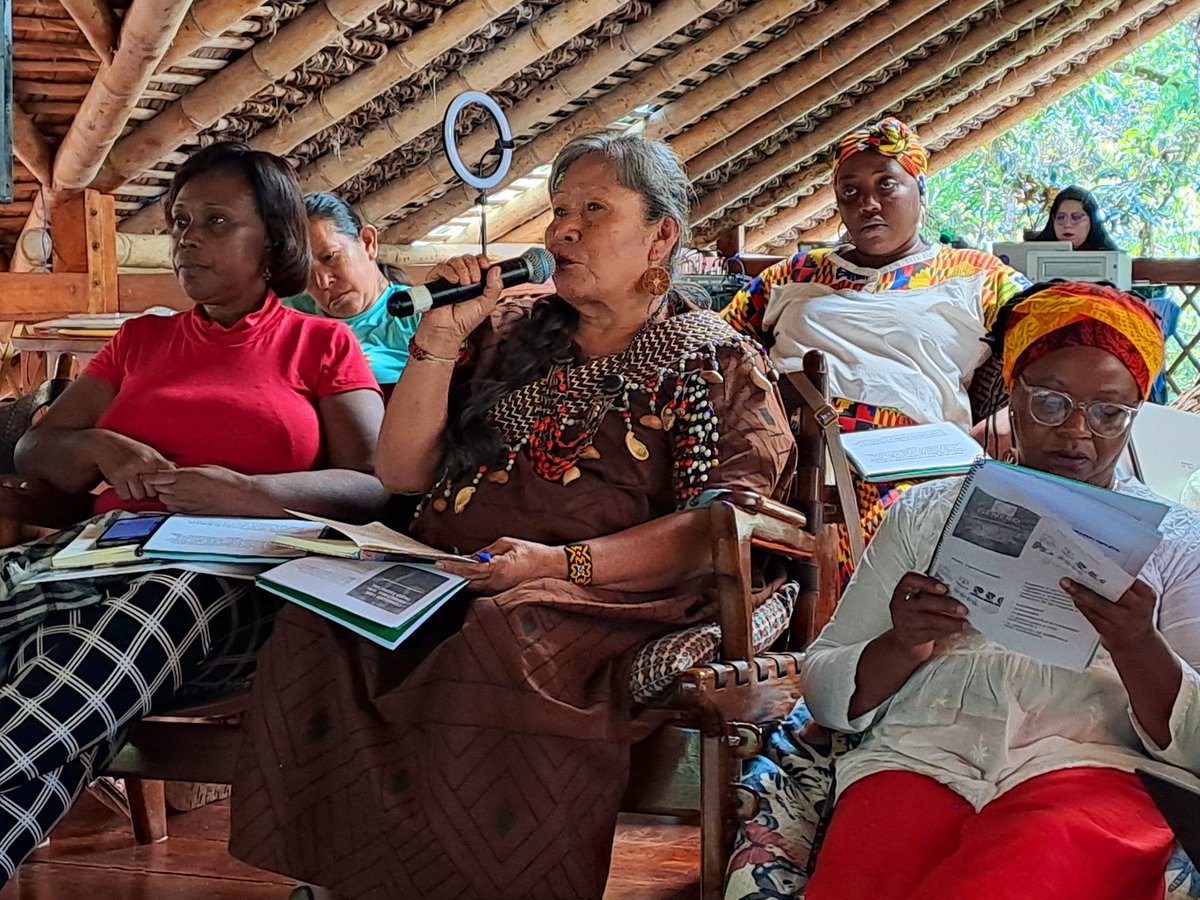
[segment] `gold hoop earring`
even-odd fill
[[[672,287],[672,278],[670,270],[660,265],[653,265],[646,269],[640,280],[642,290],[654,297],[661,297],[666,295]]]

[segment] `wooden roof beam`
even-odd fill
[[[718,4],[719,0],[666,0],[645,18],[624,29],[622,33],[542,85],[505,112],[514,135],[526,133],[574,100]],[[378,223],[409,204],[429,196],[441,186],[456,177],[443,155],[437,154],[419,168],[381,187],[358,204],[359,212],[370,221]],[[459,146],[464,159],[479,159],[495,142],[494,134],[487,127],[474,130]]]
[[[284,76],[372,14],[389,0],[321,0],[282,28],[271,40],[259,42],[251,49],[114,145],[92,186],[103,191],[114,191],[123,184],[137,177],[187,140],[210,126],[235,107]]]
[[[314,102],[303,107],[274,127],[255,136],[250,143],[255,148],[278,154],[286,153],[327,127],[341,120],[390,88],[428,66],[462,40],[519,4],[520,0],[468,0],[449,9],[438,19],[390,50],[382,59],[331,85]],[[452,96],[451,91],[439,84],[438,92]]]
[[[902,0],[862,24],[828,48],[820,48],[793,67],[773,77],[730,106],[720,110],[671,142],[673,147],[688,161],[689,175],[695,180],[768,138],[792,125],[855,85],[873,77],[889,65],[905,57],[988,5],[988,0],[977,0],[941,5],[931,11],[927,0]]]
[[[104,0],[60,0],[62,5],[78,26],[85,38],[104,64],[111,64],[118,41],[119,26],[115,15],[110,5]]]
[[[96,176],[109,151],[120,136],[149,81],[178,30],[190,5],[190,0],[134,0],[122,22],[119,47],[110,65],[102,65],[60,145],[54,160],[53,184],[54,190],[77,190],[86,187]]]
[[[500,240],[523,227],[543,214],[548,207],[548,184],[542,183],[525,190],[505,203],[503,207],[493,215],[489,215],[487,225],[489,240]],[[455,240],[461,243],[480,241],[480,229],[478,224],[473,224],[463,231]]]
[[[692,213],[693,226],[716,216],[726,208],[759,190],[767,183],[825,148],[842,135],[860,127],[930,83],[938,80],[944,72],[955,69],[1059,4],[1053,0],[1021,0],[1004,8],[994,23],[976,25],[960,39],[952,41],[873,90],[870,94],[857,98],[852,106],[836,113],[808,133],[786,145],[773,155],[752,166],[702,197]]]
[[[158,66],[157,72],[165,71],[209,42],[217,38],[261,5],[261,0],[198,0],[190,6],[183,22]]]
[[[372,164],[439,123],[451,100],[462,91],[473,90],[487,91],[496,87],[531,63],[592,27],[623,4],[623,0],[568,0],[527,25],[438,84],[419,99],[364,133],[356,144],[333,149],[301,169],[299,176],[305,191],[334,190]]]
[[[1016,66],[1009,50],[1001,52],[982,78],[972,80],[985,82],[1001,72],[1007,72],[1002,78],[986,88],[954,92],[961,101],[937,117],[931,115],[946,104],[947,96],[941,93],[904,112],[907,120],[912,113],[912,121],[918,123],[931,119],[920,131],[927,146],[932,146],[954,131],[993,108],[1025,94],[1039,81],[1048,77],[1067,61],[1091,53],[1161,4],[1161,0],[1139,0],[1129,5],[1118,8],[1086,29],[1067,36],[1057,47],[1043,49],[1061,33],[1058,26],[1044,36],[1039,53]],[[747,233],[747,246],[753,250],[767,245],[777,236],[826,216],[836,205],[831,185],[825,184],[792,208],[782,210]],[[931,172],[943,166],[944,153],[932,155]],[[828,181],[827,171],[820,180]]]
[[[559,150],[575,136],[600,129],[631,113],[640,105],[677,85],[795,11],[795,2],[762,1],[726,20],[699,39],[645,69],[569,117],[558,122],[523,145],[514,153],[510,172],[501,186],[542,165],[550,163]],[[475,200],[475,192],[465,187],[455,187],[387,232],[398,240],[416,240],[441,223],[469,208]]]
[[[863,26],[854,27],[869,15],[875,15],[889,0],[834,0],[822,13],[799,28],[794,28],[675,99],[665,104],[648,117],[643,134],[650,139],[662,139],[681,132],[690,124],[754,87],[764,79],[808,54],[815,69],[820,62],[822,73],[828,72],[835,64],[829,55],[839,53],[845,44],[856,43]],[[754,102],[754,92],[741,98],[732,108],[742,110],[743,104]],[[822,46],[844,30],[844,37],[826,47]],[[908,0],[914,5],[927,6],[927,0]],[[688,155],[677,145],[676,150],[686,159]],[[881,15],[894,18],[891,8]]]
[[[38,180],[42,185],[49,185],[51,178],[53,151],[51,143],[40,130],[32,118],[15,99],[12,105],[13,126],[12,139],[14,153],[21,162]]]
[[[1039,30],[1039,43],[1023,40],[1010,43],[978,66],[972,67],[949,87],[914,105],[903,107],[901,115],[910,125],[919,126],[940,109],[974,93],[976,99],[989,93],[981,90],[989,81],[1006,72],[1012,94],[1018,81],[1027,87],[1063,65],[1062,61],[1085,52],[1097,42],[1132,22],[1162,0],[1142,0],[1102,20],[1095,30],[1090,27],[1076,36],[1073,43],[1046,52],[1031,60],[1031,56],[1050,43],[1058,40],[1110,6],[1109,0],[1093,0],[1074,9],[1062,11]],[[831,168],[824,165],[799,171],[784,178],[778,186],[756,198],[756,205],[768,209],[793,197],[809,193],[799,203],[775,213],[770,219],[771,225],[752,228],[747,236],[748,241],[757,240],[765,230],[776,234],[799,227],[828,214],[829,206],[836,205],[830,184]],[[699,241],[711,240],[719,229],[714,223],[700,233]],[[921,126],[920,133],[927,146],[935,140],[934,131]]]

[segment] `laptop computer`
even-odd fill
[[[1028,241],[1026,242],[993,242],[991,249],[992,254],[1021,273],[1029,275],[1028,254],[1032,251],[1056,251],[1068,252],[1072,250],[1072,243],[1068,241]]]
[[[1200,415],[1146,402],[1140,409],[1133,423],[1129,448],[1135,475],[1148,487],[1161,496],[1176,503],[1181,502],[1185,485],[1190,477],[1200,466]]]
[[[1194,865],[1200,866],[1200,788],[1160,772],[1152,772],[1138,768],[1137,774],[1143,785],[1154,800],[1164,818],[1174,831],[1176,838]]]

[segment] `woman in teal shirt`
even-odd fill
[[[346,201],[330,193],[318,192],[304,197],[313,259],[306,293],[286,299],[284,303],[303,312],[340,319],[348,325],[360,343],[374,375],[387,394],[397,381],[408,359],[408,343],[417,327],[419,316],[396,318],[387,313],[387,301],[393,292],[405,290],[403,274],[378,262],[379,237],[376,227],[364,223]]]

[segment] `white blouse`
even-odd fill
[[[1158,593],[1158,628],[1183,664],[1182,684],[1170,717],[1171,744],[1161,750],[1137,723],[1110,655],[1101,646],[1089,668],[1075,672],[1036,661],[970,633],[937,645],[934,656],[916,671],[891,699],[852,721],[848,717],[859,658],[866,645],[891,627],[889,604],[895,585],[907,571],[925,572],[962,480],[948,479],[915,486],[891,507],[846,590],[833,618],[810,648],[804,668],[805,699],[817,722],[848,733],[872,729],[859,747],[840,758],[837,768],[837,791],[878,771],[900,769],[930,776],[960,794],[977,809],[1005,791],[1039,774],[1070,767],[1095,766],[1127,771],[1169,765],[1200,774],[1200,582],[1200,515],[1173,503],[1160,528],[1165,537],[1139,576]],[[1117,491],[1162,501],[1131,478],[1116,484]]]
[[[982,339],[985,334],[983,296],[989,269],[974,269],[927,286],[882,290],[879,285],[895,270],[937,257],[936,245],[876,270],[855,265],[834,251],[828,259],[848,272],[868,278],[861,289],[835,288],[812,282],[788,283],[773,286],[762,323],[775,336],[770,355],[780,372],[800,370],[805,352],[817,348],[826,355],[830,393],[836,397],[896,408],[919,423],[949,421],[967,430],[972,425],[967,388],[974,372],[990,353]]]

